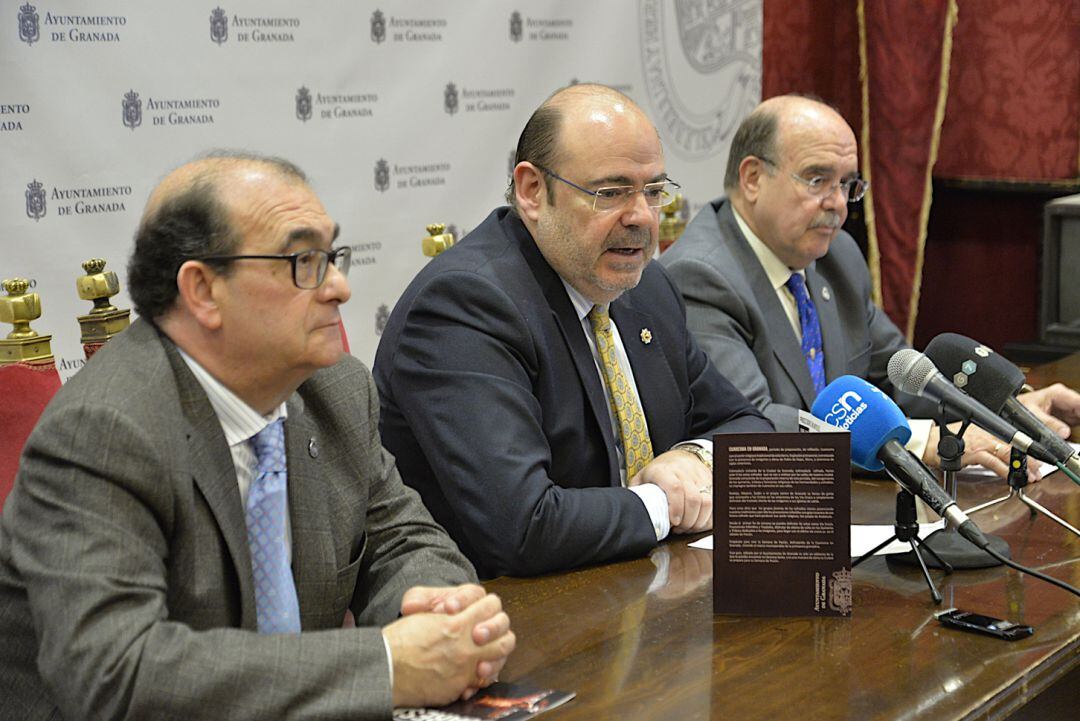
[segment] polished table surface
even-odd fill
[[[787,719],[1002,719],[1080,665],[1080,598],[1044,582],[1001,567],[972,571],[930,571],[945,601],[935,606],[918,569],[896,565],[876,556],[853,570],[853,613],[851,618],[751,618],[712,615],[712,552],[689,548],[687,538],[675,537],[642,559],[531,579],[500,578],[485,584],[502,597],[520,642],[501,676],[505,680],[577,692],[577,699],[544,715],[552,719]],[[982,529],[1005,537],[1016,561],[1080,587],[1080,539],[1043,516],[1031,517],[1022,502],[1012,499],[973,517]],[[932,614],[950,606],[1033,625],[1036,634],[1015,643],[943,628]],[[892,523],[896,486],[889,481],[853,482],[853,523]],[[1030,496],[1075,525],[1080,524],[1080,488],[1059,472],[1029,488]],[[959,499],[962,508],[1005,494],[1004,481],[961,477]],[[1042,376],[1030,374],[1034,383],[1061,378],[1080,388],[1080,356],[1073,356]],[[1075,688],[1075,717],[1080,719],[1080,688]]]

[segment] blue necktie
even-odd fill
[[[802,349],[810,374],[816,392],[820,393],[825,385],[824,358],[820,325],[816,309],[809,295],[803,276],[798,273],[793,273],[785,284],[792,293],[796,302],[802,333]]]
[[[281,418],[267,426],[251,438],[257,461],[256,476],[250,488],[245,511],[249,545],[254,579],[258,630],[264,634],[300,632],[299,608],[295,585],[287,554],[285,532],[288,506],[286,459],[283,424],[285,419]]]

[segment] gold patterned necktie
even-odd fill
[[[589,315],[607,387],[609,404],[618,424],[625,460],[628,482],[653,459],[653,450],[635,388],[628,381],[617,360],[608,309],[595,305]]]

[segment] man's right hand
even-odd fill
[[[1001,478],[1007,478],[1011,452],[1010,446],[971,423],[963,434],[964,452],[960,460],[964,466],[975,465],[982,465]],[[941,462],[937,452],[937,447],[940,436],[940,430],[936,425],[932,428],[922,460],[931,467],[939,467]],[[1040,481],[1041,475],[1038,470],[1039,462],[1033,459],[1028,465],[1028,477],[1031,482]],[[954,433],[959,431],[961,423],[951,423],[948,427]]]
[[[517,644],[508,616],[503,612],[500,599],[493,594],[489,594],[455,614],[420,612],[405,616],[383,628],[383,634],[390,647],[393,664],[393,706],[440,706],[457,700],[467,691],[488,685],[491,679],[478,677],[478,668],[500,667]],[[482,624],[489,641],[477,644],[474,629]]]
[[[693,533],[712,529],[712,473],[696,456],[674,448],[656,457],[629,481],[630,486],[651,482],[661,488],[667,496],[671,529],[674,533]]]

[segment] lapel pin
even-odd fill
[[[831,293],[828,287],[824,286],[822,289],[821,294],[824,300],[828,301],[831,300]]]
[[[317,458],[319,454],[319,448],[317,442],[315,438],[310,438],[308,445],[308,451],[311,458]]]
[[[640,338],[642,342],[647,345],[652,342],[652,335],[651,331],[647,328],[643,328],[640,333]]]

